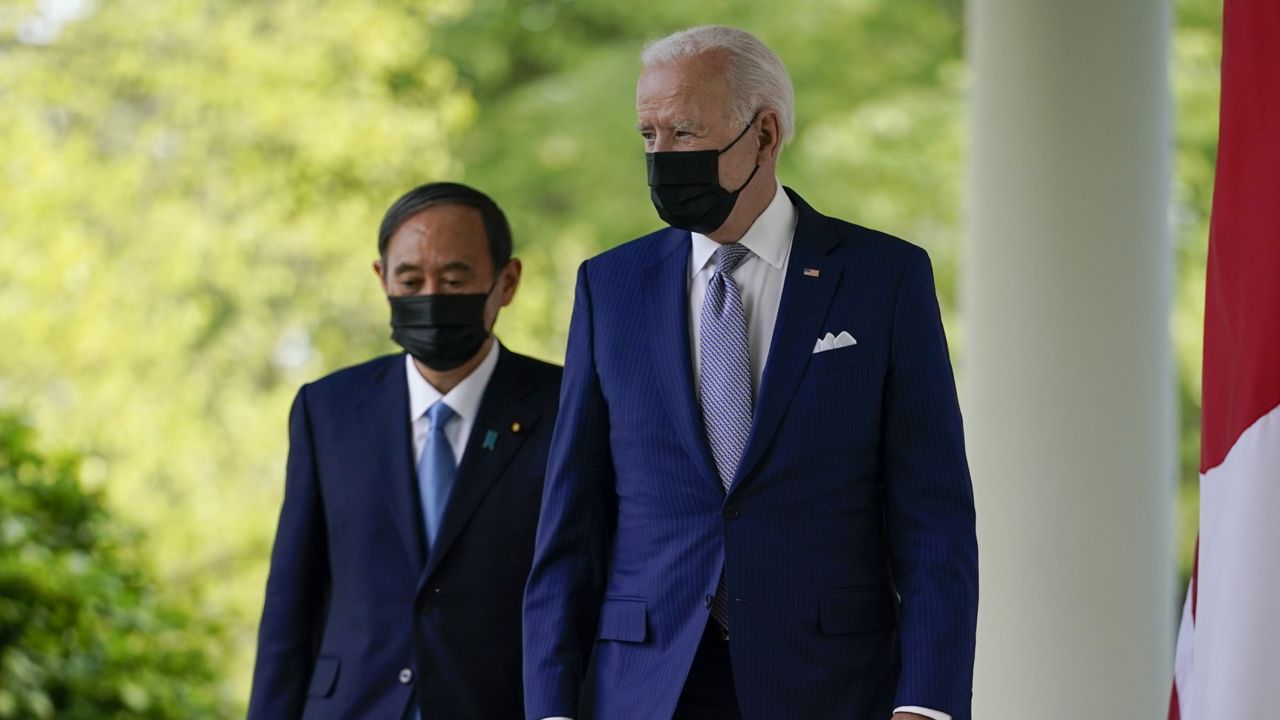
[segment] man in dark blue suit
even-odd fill
[[[434,183],[410,191],[388,210],[380,231],[376,272],[389,300],[394,339],[408,351],[342,370],[300,389],[292,410],[285,494],[261,622],[249,717],[262,720],[388,718],[518,718],[522,711],[520,598],[530,563],[548,449],[557,407],[561,368],[509,352],[491,334],[499,309],[512,302],[521,274],[504,214],[487,196],[460,184]]]
[[[791,84],[779,59],[753,36],[730,28],[702,27],[676,34],[647,47],[637,91],[638,128],[645,141],[651,199],[668,227],[584,262],[578,278],[559,419],[553,441],[535,555],[524,605],[526,717],[737,719],[969,720],[977,602],[977,559],[972,492],[955,389],[927,254],[902,240],[820,214],[775,179],[778,152],[794,131]]]

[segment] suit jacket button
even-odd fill
[[[413,676],[413,671],[409,668],[404,668],[399,673],[398,679],[400,683],[406,685],[411,683]]]
[[[736,519],[740,516],[740,512],[738,508],[732,505],[726,505],[723,510],[723,516],[730,520]]]

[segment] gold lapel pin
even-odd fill
[[[820,277],[820,270],[816,268],[804,268],[803,273],[804,276],[809,277],[816,278]]]
[[[522,429],[522,425],[518,422],[513,422],[511,426],[511,431],[514,433],[520,433]]]

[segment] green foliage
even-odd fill
[[[1180,0],[1177,4],[1176,28],[1173,40],[1172,80],[1175,101],[1174,232],[1177,268],[1174,286],[1174,310],[1171,325],[1178,377],[1179,425],[1179,472],[1178,515],[1175,526],[1178,537],[1177,557],[1184,588],[1192,566],[1198,529],[1202,357],[1208,233],[1217,150],[1222,28],[1222,2],[1212,0]]]
[[[0,403],[29,409],[35,423],[84,453],[84,479],[156,540],[148,549],[166,580],[184,592],[205,592],[233,629],[239,653],[232,668],[245,695],[272,531],[281,493],[288,403],[298,385],[327,371],[392,349],[384,300],[371,271],[380,214],[396,196],[425,179],[457,174],[453,140],[474,114],[474,102],[456,87],[453,67],[432,51],[431,27],[463,9],[449,0],[327,3],[112,0],[50,37],[31,38],[29,19],[62,2],[0,7],[0,324],[7,352],[0,353]]]
[[[192,598],[168,595],[138,551],[141,538],[110,515],[99,496],[82,488],[74,457],[42,455],[36,448],[32,430],[10,415],[0,414],[0,718],[63,718],[67,720],[101,720],[109,718],[179,719],[229,716],[230,703],[213,660],[221,644],[219,629],[185,607]]]

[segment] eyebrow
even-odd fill
[[[452,272],[473,272],[473,268],[468,264],[462,261],[453,261],[443,266],[439,271],[443,273]]]
[[[686,131],[699,132],[705,130],[704,126],[691,120],[679,120],[671,124],[671,128],[676,131]],[[636,131],[641,132],[652,128],[652,123],[644,122],[638,122],[636,125]]]
[[[475,271],[468,263],[461,261],[453,261],[439,268],[438,272],[442,273],[453,272],[459,272],[470,273]],[[396,265],[393,271],[396,275],[408,272],[422,272],[422,267],[418,264],[406,261]]]

